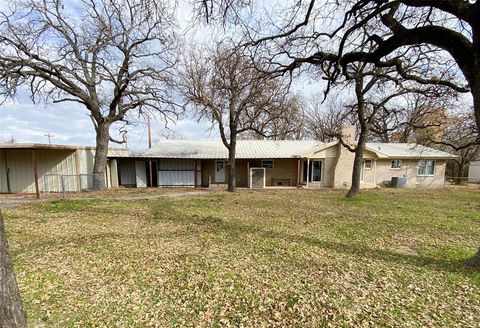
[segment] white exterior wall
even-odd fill
[[[417,176],[418,159],[406,159],[402,160],[402,165],[401,169],[391,169],[391,159],[376,160],[376,184],[380,186],[384,186],[388,185],[392,177],[406,177],[406,187],[411,188],[419,187],[426,188],[440,188],[444,186],[445,176],[446,160],[435,160],[435,174],[432,176]]]
[[[71,191],[75,191],[78,185],[76,165],[75,152],[71,150],[35,150],[39,187],[40,191],[44,191],[44,189],[50,189],[49,191],[61,191],[61,181],[59,175],[66,175],[64,180],[66,190]],[[8,192],[6,174],[7,174],[6,167],[9,167],[9,177],[11,192],[16,193],[36,193],[35,186],[32,158],[32,150],[14,149],[16,150],[4,150],[0,151],[0,192],[4,193]]]
[[[311,165],[312,160],[322,160],[322,182],[309,182],[308,185],[310,187],[317,187],[321,188],[328,187],[333,187],[336,161],[337,156],[339,150],[337,146],[333,146],[314,153],[309,156],[310,164]],[[302,163],[301,174],[302,180],[304,175],[304,166]],[[307,181],[302,181],[305,185]]]
[[[472,161],[469,166],[468,179],[469,182],[472,183],[480,183],[480,161]]]

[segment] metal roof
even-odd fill
[[[456,158],[457,156],[441,151],[437,150],[424,146],[412,143],[367,143],[366,146],[367,150],[373,151],[381,158],[437,158],[441,159]]]
[[[96,147],[88,146],[61,145],[57,144],[49,144],[27,143],[0,143],[0,149],[5,150],[62,150],[64,151],[69,150],[73,151],[80,150],[88,150],[95,151]],[[128,157],[129,155],[129,150],[126,148],[108,148],[108,156],[115,157],[121,157],[119,156]]]
[[[156,144],[141,156],[146,157],[169,158],[199,159],[228,159],[228,151],[222,141],[218,140],[164,140]],[[283,140],[279,141],[271,140],[238,140],[236,150],[236,159],[289,158],[296,158],[316,147],[324,144],[320,142],[311,140]]]
[[[324,143],[318,141],[310,140],[237,140],[236,159],[260,159],[264,158],[271,159],[308,157],[318,151],[338,144],[338,142]],[[156,144],[150,149],[139,157],[154,158],[198,159],[228,159],[228,151],[221,140],[163,140]],[[366,148],[371,151],[377,154],[379,158],[436,158],[441,159],[455,158],[456,156],[427,147],[415,144],[401,143],[367,143]]]

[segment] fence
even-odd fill
[[[453,186],[471,188],[480,188],[480,176],[479,178],[465,177],[445,177],[445,186]]]
[[[94,189],[93,184],[94,176],[98,176],[105,177],[101,174],[87,174],[73,175],[51,174],[46,174],[41,177],[42,192],[47,193],[62,193],[64,197],[69,192],[77,192],[86,191]]]

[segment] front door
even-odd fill
[[[321,182],[322,180],[322,169],[323,161],[321,160],[310,160],[309,162],[305,161],[304,160],[303,181],[306,182],[308,177],[308,182]],[[308,175],[307,177],[307,173],[308,171]]]
[[[322,161],[318,160],[313,160],[311,166],[312,164],[312,168],[311,181],[314,182],[321,182],[322,178]]]
[[[225,162],[220,160],[217,160],[215,163],[215,183],[224,183],[225,181]]]

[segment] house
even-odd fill
[[[348,188],[351,183],[354,155],[338,142],[325,143],[309,140],[237,140],[236,171],[237,186],[257,188],[272,186],[289,186],[315,188]],[[182,186],[205,186],[226,184],[226,167],[228,151],[221,141],[213,140],[163,140],[137,158],[117,158],[119,167],[119,185],[135,186],[135,177],[141,176],[141,186],[157,186],[161,187]],[[405,177],[407,187],[423,187],[436,188],[444,186],[445,169],[447,160],[456,156],[416,144],[394,143],[367,143],[362,164],[361,185],[364,189],[380,186],[389,186],[393,177]],[[347,126],[344,130],[344,141],[353,145],[355,129]],[[141,173],[135,172],[135,168],[141,169]]]
[[[476,161],[471,161],[469,165],[468,178],[468,182],[471,183],[480,183],[480,160]]]
[[[95,152],[95,147],[88,147],[42,144],[12,143],[0,144],[0,193],[30,193],[38,195],[42,192],[79,191],[92,188],[92,175]],[[118,187],[116,159],[108,161],[106,176],[107,186],[112,187]],[[128,156],[128,149],[109,149],[108,155],[113,157]]]

